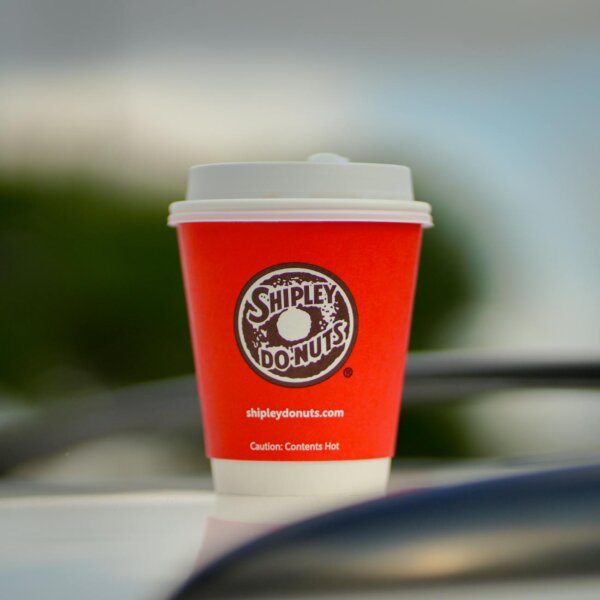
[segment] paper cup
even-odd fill
[[[357,164],[255,163],[193,167],[186,201],[171,205],[170,224],[177,226],[192,336],[207,454],[211,459],[216,489],[221,493],[259,495],[359,494],[380,493],[386,486],[396,439],[403,376],[422,228],[431,225],[430,206],[413,200],[409,169],[401,166]]]

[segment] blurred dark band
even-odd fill
[[[193,600],[197,598],[266,598],[330,596],[341,598],[351,592],[355,598],[402,597],[401,592],[416,586],[439,586],[430,597],[446,597],[452,583],[477,581],[481,597],[485,597],[485,584],[509,580],[544,579],[571,576],[597,576],[600,572],[600,465],[589,466],[493,479],[488,481],[394,495],[326,514],[286,527],[235,550],[197,573],[176,596],[176,600]]]
[[[25,461],[50,455],[79,443],[108,436],[132,432],[176,433],[188,431],[201,432],[195,379],[193,375],[132,386],[112,392],[66,401],[62,405],[41,412],[30,420],[0,431],[0,473],[4,473]],[[570,360],[523,358],[509,358],[487,355],[474,355],[451,352],[414,354],[409,356],[403,398],[404,406],[451,404],[496,391],[530,388],[595,389],[600,388],[600,360]]]
[[[511,357],[492,355],[486,353],[472,354],[468,353],[441,352],[433,353],[412,354],[408,357],[403,403],[440,403],[465,397],[497,391],[528,388],[547,389],[594,389],[600,387],[600,358],[571,359],[551,358],[521,357],[517,355]]]

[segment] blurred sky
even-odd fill
[[[316,151],[337,151],[356,160],[387,160],[412,165],[417,186],[456,232],[456,244],[467,244],[482,287],[482,304],[463,318],[448,335],[453,344],[560,351],[598,350],[600,343],[600,205],[598,194],[600,187],[600,2],[539,0],[505,1],[280,1],[37,0],[0,0],[0,167],[4,171],[46,175],[76,170],[165,188],[165,205],[179,189],[183,196],[187,166],[194,163],[236,160],[299,160]]]

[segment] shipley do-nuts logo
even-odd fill
[[[235,330],[237,342],[243,356],[253,370],[268,381],[285,386],[296,387],[309,386],[327,379],[340,368],[352,350],[357,334],[357,313],[354,300],[347,286],[335,274],[314,265],[299,263],[285,263],[268,268],[255,275],[245,286],[238,299],[235,316]]]

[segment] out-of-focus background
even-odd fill
[[[296,1],[0,0],[0,435],[47,412],[112,398],[113,412],[100,419],[123,419],[115,407],[124,393],[144,413],[144,397],[162,397],[163,424],[168,421],[172,389],[193,369],[175,235],[166,225],[167,204],[184,196],[188,165],[209,162],[264,160],[302,160],[312,152],[335,151],[356,161],[401,163],[412,167],[417,198],[432,203],[437,227],[426,233],[411,346],[413,351],[458,349],[518,357],[598,357],[600,353],[600,168],[600,3],[584,0],[456,1]],[[401,460],[418,457],[526,457],[599,451],[600,399],[598,392],[549,389],[488,394],[450,407],[408,408],[403,412],[398,453]],[[186,429],[153,426],[82,441],[57,454],[25,463],[7,473],[14,476],[63,480],[190,474],[204,469],[199,420]],[[57,420],[50,422],[43,435],[53,436]]]

